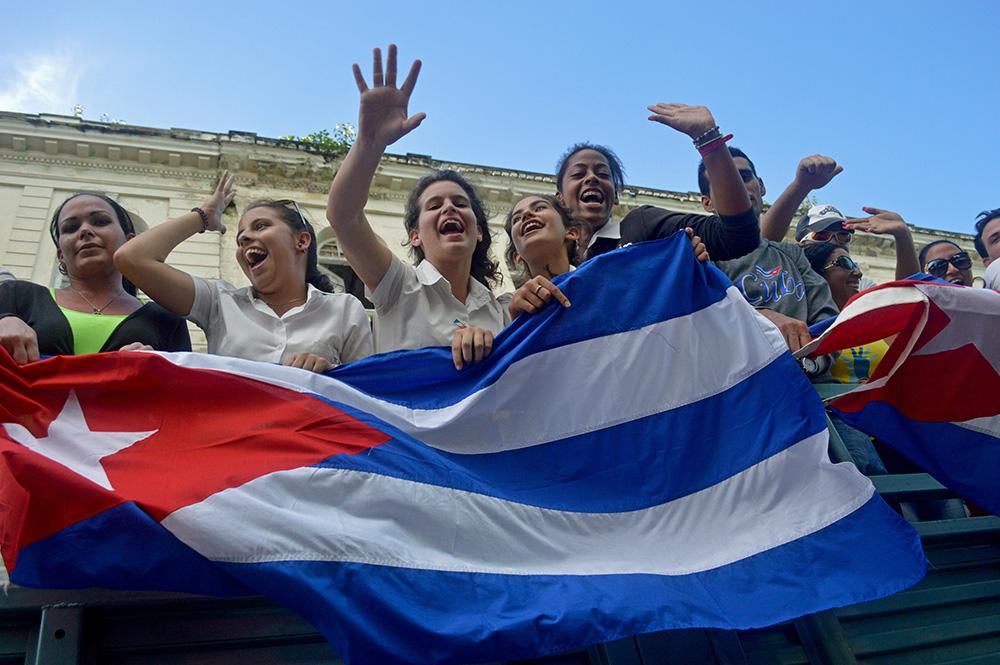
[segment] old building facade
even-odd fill
[[[325,217],[326,190],[338,163],[303,144],[234,131],[224,134],[182,129],[158,129],[91,121],[74,117],[0,112],[0,263],[20,278],[51,285],[59,284],[54,247],[47,232],[53,211],[69,194],[83,190],[105,192],[136,215],[137,226],[146,228],[190,210],[211,193],[222,169],[234,171],[240,205],[261,198],[294,198],[317,230],[322,265],[350,290],[357,291]],[[437,168],[451,168],[463,173],[478,186],[492,214],[496,256],[500,256],[507,241],[502,229],[503,217],[513,200],[524,194],[555,191],[553,175],[438,160],[425,155],[385,155],[371,191],[366,211],[374,227],[394,252],[406,256],[402,218],[406,196],[419,178]],[[172,265],[207,278],[223,278],[241,286],[247,282],[235,262],[235,233],[197,235],[183,243],[171,256]],[[683,212],[702,212],[697,193],[628,186],[616,213],[619,217],[638,205],[649,204]],[[892,279],[894,267],[892,239],[858,234],[851,251],[868,275],[877,281]],[[938,238],[949,238],[974,254],[971,235],[914,228],[916,245]],[[226,224],[234,230],[238,220],[235,214],[227,213]],[[983,268],[977,259],[975,273],[980,276]],[[511,289],[509,276],[500,289]]]

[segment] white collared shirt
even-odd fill
[[[366,289],[366,295],[375,305],[374,333],[375,349],[377,353],[430,346],[450,346],[455,332],[461,326],[477,327],[487,329],[497,335],[510,320],[506,307],[500,304],[489,289],[470,276],[470,288],[465,305],[454,297],[450,284],[429,261],[424,260],[417,266],[409,265],[394,255],[386,272],[374,292]]]
[[[598,238],[604,238],[616,240],[621,240],[621,222],[610,218],[605,224],[592,235],[588,243],[588,249],[595,243]]]
[[[280,317],[263,301],[255,297],[250,287],[237,288],[223,280],[205,280],[194,276],[195,297],[191,312],[186,318],[201,327],[206,333],[209,353],[266,362],[280,363],[296,352],[308,352],[322,357],[335,365],[360,359],[372,354],[372,339],[369,321],[361,302],[352,295],[327,293],[307,284],[307,297],[305,303],[286,312]]]

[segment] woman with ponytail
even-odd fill
[[[198,324],[206,333],[209,353],[283,364],[318,372],[372,354],[372,339],[368,318],[359,300],[348,294],[331,294],[332,284],[318,269],[315,233],[293,200],[258,201],[247,206],[238,225],[236,259],[252,286],[238,288],[222,280],[204,280],[165,264],[166,257],[179,244],[196,233],[210,230],[224,233],[223,211],[234,200],[233,177],[228,171],[224,173],[212,197],[189,213],[161,224],[122,246],[115,255],[115,263],[123,274],[163,307]]]

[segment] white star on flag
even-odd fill
[[[25,428],[18,424],[8,423],[2,424],[8,435],[15,441],[29,449],[68,468],[108,490],[114,490],[100,460],[147,438],[158,431],[140,432],[98,432],[90,430],[75,392],[70,391],[63,409],[49,427],[47,437],[37,439]]]

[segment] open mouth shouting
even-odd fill
[[[244,258],[251,272],[256,272],[262,266],[269,256],[267,250],[261,247],[253,246],[246,248],[243,252]]]
[[[597,188],[587,188],[582,190],[579,199],[583,204],[590,206],[603,206],[605,200],[605,196],[603,191]]]
[[[520,237],[525,238],[531,234],[544,228],[544,223],[537,219],[532,219],[522,223],[520,230]]]
[[[465,227],[461,219],[445,219],[439,226],[438,229],[439,234],[446,237],[449,236],[464,235],[465,231]]]

